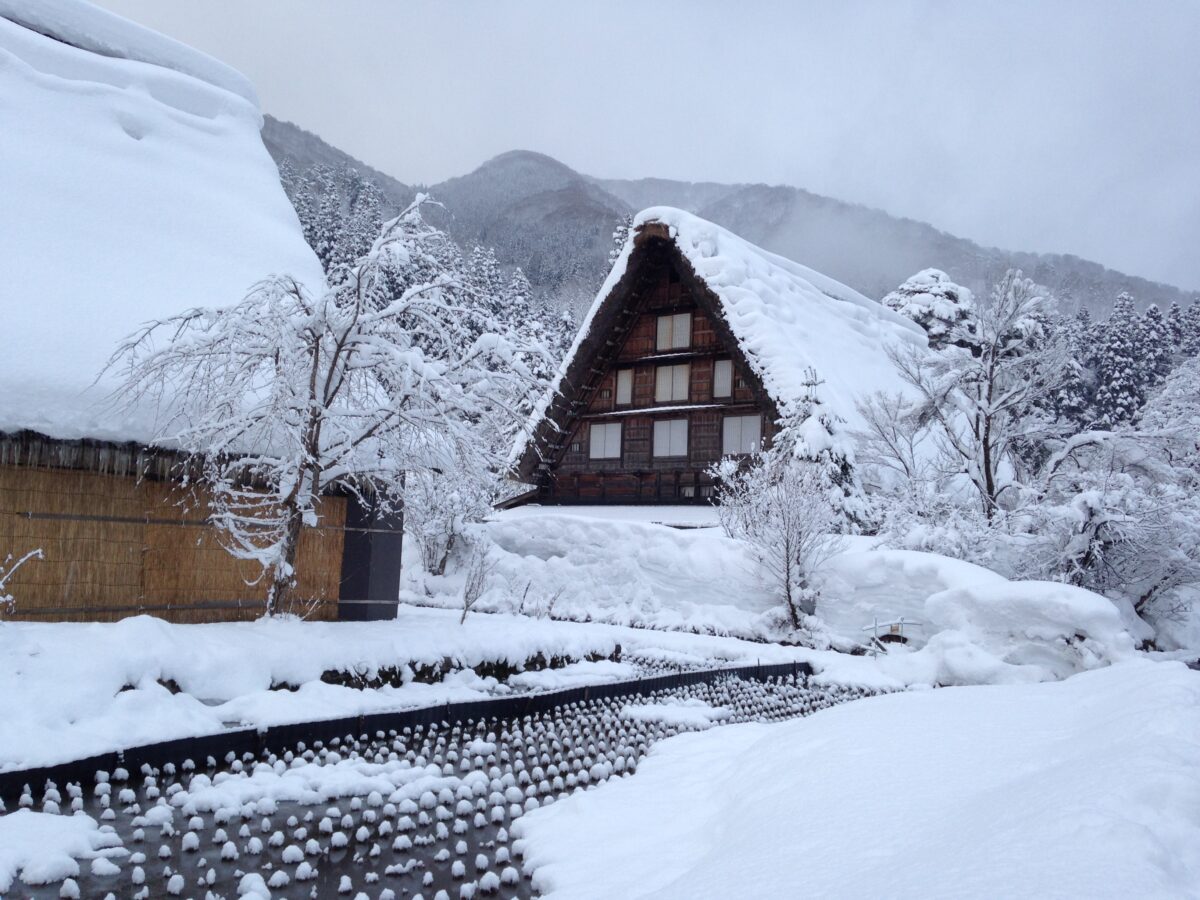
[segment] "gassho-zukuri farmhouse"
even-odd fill
[[[875,391],[896,391],[898,378],[887,348],[928,344],[923,330],[914,323],[825,275],[756,247],[719,226],[677,209],[659,206],[637,215],[628,241],[605,282],[551,388],[535,410],[517,449],[517,477],[532,487],[524,499],[547,504],[709,503],[715,486],[706,469],[725,455],[748,453],[770,439],[775,422],[810,394],[815,373],[817,398],[852,430],[861,424],[857,404]]]

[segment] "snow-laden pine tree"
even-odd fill
[[[1200,355],[1200,300],[1193,300],[1183,315],[1182,332],[1180,344],[1180,350],[1184,356],[1193,357]]]
[[[1172,352],[1176,353],[1180,351],[1184,333],[1184,311],[1178,301],[1172,301],[1166,316],[1166,324]]]
[[[1100,339],[1095,351],[1095,374],[1097,385],[1095,400],[1097,422],[1102,428],[1111,429],[1131,422],[1144,402],[1146,385],[1149,380],[1147,363],[1143,355],[1141,324],[1135,310],[1133,297],[1123,292],[1116,300],[1111,314],[1100,330]]]
[[[1139,323],[1141,351],[1146,375],[1146,389],[1152,388],[1162,383],[1172,368],[1172,342],[1167,322],[1157,304],[1151,304],[1141,316]]]
[[[608,266],[610,269],[621,253],[627,241],[632,230],[633,222],[633,214],[627,214],[617,221],[612,236],[612,246],[608,255]]]
[[[1055,419],[1069,426],[1071,431],[1078,431],[1088,426],[1093,419],[1092,398],[1094,390],[1084,348],[1091,321],[1077,315],[1058,320],[1054,327],[1054,339],[1062,349],[1062,368],[1056,381],[1052,384],[1050,400]]]
[[[938,349],[948,344],[970,339],[971,315],[974,304],[973,294],[970,290],[953,282],[945,272],[933,268],[924,270],[912,276],[881,300],[884,305],[915,321],[926,330],[931,348]]]
[[[483,326],[475,339],[464,343],[457,322],[481,314],[457,303],[458,274],[446,271],[441,256],[445,237],[422,221],[420,195],[401,215],[388,223],[365,255],[352,264],[334,264],[326,288],[314,290],[285,275],[272,277],[254,287],[242,301],[228,307],[194,309],[152,324],[126,340],[111,363],[125,374],[125,402],[152,404],[167,412],[157,438],[191,453],[211,494],[212,518],[235,557],[259,561],[268,584],[267,613],[287,609],[295,581],[295,562],[301,528],[318,524],[319,499],[333,489],[345,490],[385,513],[402,504],[406,477],[439,471],[494,472],[504,463],[496,444],[479,437],[503,429],[514,415],[511,399],[524,393],[531,377],[511,336]]]

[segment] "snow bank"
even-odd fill
[[[0,893],[8,892],[17,878],[27,885],[42,885],[79,875],[80,870],[77,860],[124,855],[120,839],[113,830],[102,831],[95,819],[83,814],[69,816],[34,812],[24,809],[0,816]]]
[[[554,900],[605,898],[840,896],[911,898],[986,896],[1164,897],[1193,896],[1200,881],[1200,676],[1177,663],[1126,663],[1051,684],[960,688],[883,696],[837,707],[784,724],[749,724],[674,737],[656,746],[634,775],[527,814],[514,828],[525,840],[526,861],[535,868],[534,885]]]
[[[233,727],[259,727],[478,699],[516,691],[533,692],[634,677],[630,660],[715,666],[804,661],[823,667],[829,654],[719,637],[501,615],[473,614],[460,626],[458,611],[402,607],[395,622],[327,623],[280,619],[204,625],[175,625],[144,616],[109,624],[0,622],[0,771],[57,763],[145,743],[215,733]],[[326,670],[353,672],[370,679],[383,668],[441,664],[449,659],[453,672],[435,684],[415,682],[362,690],[320,681]],[[515,675],[507,685],[478,675],[470,668],[484,662],[502,662],[518,668],[538,655],[584,661],[561,669]],[[868,659],[858,658],[830,678],[848,683],[900,683],[879,673]],[[620,645],[623,662],[585,662],[589,656],[609,657]]]
[[[146,321],[199,306],[238,302],[253,284],[273,273],[289,272],[314,287],[324,283],[319,264],[305,242],[259,134],[261,116],[246,80],[217,62],[90,5],[72,0],[0,0],[0,197],[5,198],[0,233],[4,262],[0,291],[8,340],[0,362],[0,430],[32,429],[54,437],[146,441],[154,435],[154,410],[130,416],[110,410],[111,378],[94,383],[120,340]]]
[[[527,612],[544,612],[552,602],[554,616],[619,624],[753,636],[761,632],[756,622],[774,603],[757,579],[749,549],[712,528],[682,529],[592,515],[589,509],[562,508],[537,515],[502,515],[485,526],[495,567],[491,590],[485,601],[507,611],[524,596]]]

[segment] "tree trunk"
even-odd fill
[[[280,557],[274,568],[266,605],[266,614],[270,616],[288,608],[295,585],[295,569],[303,518],[302,512],[294,502],[288,502],[287,507],[287,520],[284,534],[280,548]]]

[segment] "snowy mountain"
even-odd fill
[[[801,261],[873,297],[881,297],[913,273],[932,266],[947,272],[954,281],[980,293],[1010,267],[1016,267],[1069,303],[1088,307],[1093,313],[1106,314],[1121,291],[1130,292],[1142,306],[1155,302],[1165,309],[1173,300],[1185,305],[1198,294],[1105,268],[1100,264],[1071,255],[1007,251],[983,246],[941,231],[928,224],[786,186],[697,184],[656,179],[596,181],[603,188],[637,209],[660,203],[675,204],[717,223],[771,251]]]
[[[277,119],[265,114],[261,139],[278,165],[286,158],[291,160],[296,168],[302,170],[317,165],[331,166],[335,168],[350,167],[357,170],[383,193],[389,206],[384,214],[393,213],[404,207],[412,198],[414,192],[413,188],[351,156],[326,142],[316,135],[290,122]]]
[[[1165,309],[1175,300],[1185,306],[1199,294],[1116,271],[1072,255],[1008,251],[986,247],[941,231],[928,224],[786,186],[686,182],[660,178],[602,179],[585,175],[544,154],[516,149],[491,159],[472,172],[428,187],[433,197],[445,204],[447,215],[438,221],[463,246],[492,245],[503,264],[522,267],[536,288],[591,294],[605,276],[613,228],[622,216],[656,205],[675,206],[715,222],[768,250],[805,263],[873,298],[882,297],[911,275],[932,266],[942,270],[958,283],[980,293],[1009,267],[1018,267],[1072,306],[1085,305],[1095,314],[1106,315],[1117,295],[1126,290],[1143,306],[1153,302]],[[268,116],[262,136],[276,162],[289,155],[300,168],[317,163],[351,165],[375,182],[391,198],[408,199],[412,189],[340,151],[310,132]]]
[[[502,263],[521,266],[534,285],[550,289],[579,284],[593,291],[607,273],[607,257],[612,245],[612,233],[619,219],[631,211],[629,206],[584,176],[546,155],[525,151],[512,151],[490,160],[471,173],[430,187],[431,195],[445,205],[448,215],[440,222],[462,245],[480,244],[494,246]]]

